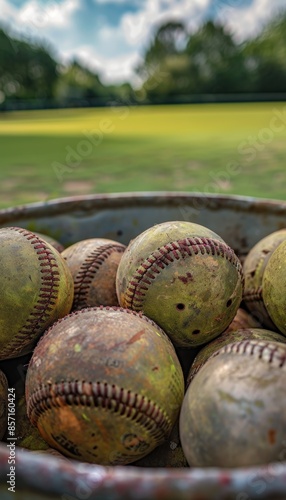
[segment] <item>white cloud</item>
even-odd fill
[[[140,11],[136,13],[128,13],[123,16],[121,23],[126,39],[130,45],[145,44],[148,40],[155,26],[172,19],[185,22],[190,26],[197,26],[202,21],[203,17],[211,2],[211,0],[194,0],[190,2],[189,0],[146,0]]]
[[[267,0],[255,0],[249,5],[239,9],[236,8],[236,3],[230,0],[223,6],[218,14],[217,19],[229,27],[237,40],[241,41],[250,36],[255,36],[263,25],[277,12],[282,8],[286,9],[286,0]]]
[[[139,79],[134,73],[134,69],[142,60],[143,47],[146,47],[155,28],[162,23],[174,19],[180,21],[189,19],[189,24],[195,27],[199,25],[211,0],[194,0],[191,2],[188,0],[146,0],[142,5],[142,9],[135,13],[127,13],[122,16],[119,27],[115,28],[102,29],[98,39],[102,41],[106,51],[110,44],[121,47],[125,46],[126,50],[126,56],[124,56],[103,59],[104,75],[104,81],[109,82],[129,79],[135,86],[140,83]],[[99,59],[98,64],[102,67]]]
[[[64,0],[63,2],[59,3],[55,1],[49,1],[42,5],[38,0],[30,0],[18,11],[18,21],[23,25],[31,25],[38,30],[56,26],[61,27],[69,25],[71,18],[76,10],[80,9],[80,4],[79,0]]]
[[[5,0],[0,0],[0,19],[4,21],[5,22],[9,22],[16,14],[17,13],[17,9],[7,1]]]
[[[80,0],[63,0],[61,3],[51,0],[43,4],[38,0],[29,0],[22,5],[21,7],[17,8],[13,6],[6,0],[0,0],[0,20],[10,24],[15,30],[24,32],[28,30],[30,34],[41,36],[44,34],[42,30],[57,27],[68,26],[74,13],[80,8]]]
[[[75,56],[84,65],[99,74],[101,81],[106,84],[120,83],[124,81],[131,81],[136,84],[137,80],[136,76],[134,74],[133,68],[141,62],[141,58],[135,50],[127,55],[106,57],[92,46],[88,45],[84,45],[71,51],[66,51],[63,53],[63,57],[66,62]]]
[[[142,47],[146,46],[155,27],[160,24],[171,19],[176,19],[180,21],[186,17],[190,19],[190,23],[200,23],[211,0],[194,0],[191,2],[188,0],[146,0],[142,5],[142,9],[135,13],[127,13],[123,15],[119,26],[115,27],[107,26],[103,27],[99,30],[97,39],[99,47],[103,47],[103,54],[96,58],[97,67],[104,68],[103,75],[103,80],[109,83],[113,81],[121,81],[129,79],[135,84],[138,81],[133,69],[142,61]],[[118,46],[118,55],[110,56]],[[90,52],[85,48],[86,54]],[[122,55],[123,50],[127,56]],[[90,50],[93,54],[95,50]],[[86,61],[90,61],[89,56]]]

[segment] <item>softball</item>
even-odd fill
[[[245,259],[243,266],[245,281],[243,300],[247,308],[255,318],[259,321],[261,325],[272,330],[276,330],[276,326],[271,319],[263,301],[262,292],[263,275],[268,261],[273,252],[286,238],[286,229],[273,232],[262,239],[250,250]]]
[[[227,345],[215,353],[198,372],[187,389],[180,413],[180,437],[185,456],[190,466],[199,467],[219,467],[223,468],[257,466],[281,461],[285,453],[285,418],[286,404],[285,400],[286,368],[286,345],[273,341],[243,340],[243,341]]]
[[[55,321],[70,312],[73,299],[73,282],[71,274],[65,262],[57,250],[28,230],[16,227],[0,228],[0,273],[1,277],[0,296],[0,360],[20,356],[27,352],[31,352],[39,336]]]
[[[263,277],[262,288],[262,296],[264,304],[271,319],[278,329],[286,336],[286,239],[273,251],[266,265]]]
[[[116,282],[118,300],[122,307],[142,312],[157,323],[170,337],[176,346],[193,347],[204,344],[224,331],[234,318],[242,298],[243,281],[242,266],[234,252],[218,235],[207,228],[194,223],[179,221],[172,221],[156,225],[148,229],[131,241],[124,253],[118,267]]]
[[[229,344],[244,340],[252,339],[268,341],[273,341],[282,343],[286,343],[286,338],[281,334],[269,330],[258,328],[244,328],[242,329],[233,330],[229,333],[228,329],[201,349],[195,358],[189,372],[187,379],[187,385],[188,387],[194,377],[204,365],[211,356],[218,350]]]
[[[181,367],[170,339],[155,323],[141,314],[117,307],[103,307],[89,308],[72,313],[54,324],[40,340],[35,349],[28,368],[26,380],[26,398],[29,418],[49,445],[70,458],[103,465],[130,463],[148,454],[167,439],[179,414],[184,392],[184,381]]]
[[[88,307],[103,305],[109,306],[118,305],[115,282],[118,265],[125,249],[125,245],[112,240],[101,238],[92,238],[90,239],[82,240],[70,246],[63,251],[61,255],[65,260],[71,272],[74,282],[74,300],[72,309],[77,310]]]

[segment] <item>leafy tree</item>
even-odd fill
[[[169,41],[162,46],[158,42],[161,29],[157,33],[151,46],[146,53],[144,63],[145,70],[150,72],[144,84],[144,88],[149,98],[159,97],[168,97],[176,95],[187,95],[197,93],[212,93],[241,92],[246,89],[246,83],[247,69],[244,64],[243,55],[240,47],[236,45],[232,37],[223,26],[215,24],[211,21],[207,21],[196,33],[189,35],[186,46],[169,42],[171,36],[165,37]],[[164,31],[169,30],[169,26],[164,26]],[[141,75],[144,72],[141,67]]]
[[[73,103],[84,100],[88,102],[94,99],[101,98],[102,102],[117,99],[123,100],[130,96],[133,91],[128,83],[117,86],[104,86],[101,82],[98,75],[74,60],[66,66],[60,65],[54,56],[50,47],[39,44],[30,44],[25,41],[12,38],[4,30],[0,28],[0,101],[5,95],[6,101],[18,99],[53,99],[61,103]]]
[[[206,22],[193,33],[188,32],[183,22],[169,20],[157,28],[143,54],[143,61],[136,69],[142,81],[142,87],[139,91],[140,96],[154,102],[160,100],[173,101],[178,98],[187,99],[194,94],[212,93],[273,92],[286,92],[286,11],[269,21],[257,36],[247,40],[242,44],[237,43],[230,32],[223,26],[210,20]],[[95,99],[103,101],[132,102],[136,94],[128,82],[121,85],[103,85],[98,74],[90,70],[75,60],[65,66],[59,64],[50,46],[35,42],[31,43],[11,37],[4,29],[0,29],[0,102],[5,95],[6,100],[25,99],[56,99],[59,103],[85,100],[89,102]]]
[[[286,12],[284,15],[280,15],[271,20],[264,28],[258,36],[253,39],[246,42],[243,52],[245,63],[249,71],[249,83],[250,87],[253,92],[286,92]]]
[[[221,25],[208,21],[195,34],[190,36],[186,51],[189,57],[190,65],[190,77],[196,79],[192,82],[196,84],[197,92],[216,93],[241,92],[246,90],[245,81],[246,83],[247,70],[244,64],[243,56],[240,47],[236,45],[230,33]]]
[[[0,30],[0,89],[7,97],[24,99],[27,98],[52,98],[55,83],[58,77],[57,70],[57,63],[48,50],[48,49],[40,45],[31,45],[24,41],[12,39],[2,30]]]
[[[149,48],[145,51],[143,63],[137,68],[137,72],[144,81],[143,89],[147,96],[152,98],[158,96],[164,97],[179,93],[180,86],[184,86],[184,82],[187,70],[187,61],[184,52],[187,41],[187,32],[183,23],[179,22],[169,21],[158,28],[154,36],[151,41]]]
[[[152,40],[151,40],[149,48],[146,51],[144,57],[144,66],[152,65],[158,63],[165,57],[172,55],[179,55],[182,51],[185,46],[187,38],[186,27],[180,22],[169,21],[158,28]]]
[[[241,44],[237,43],[230,32],[223,26],[212,21],[205,22],[195,33],[187,34],[182,23],[167,23],[158,29],[145,52],[143,64],[137,69],[139,74],[143,79],[143,89],[150,100],[161,98],[166,99],[178,96],[206,93],[281,92],[286,92],[286,13],[273,19],[263,28],[258,36]]]
[[[99,76],[81,65],[78,61],[74,60],[67,66],[62,66],[60,72],[60,76],[57,82],[54,96],[60,100],[77,99],[92,99],[104,96],[106,93],[103,86],[100,81]]]

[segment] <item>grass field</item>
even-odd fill
[[[102,108],[0,113],[0,208],[65,196],[109,192],[169,190],[174,191],[189,191],[245,195],[286,200],[285,179],[286,144],[285,140],[286,122],[286,103],[251,103],[247,104],[224,104]]]

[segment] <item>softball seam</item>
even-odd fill
[[[80,269],[77,274],[74,281],[74,307],[77,308],[87,307],[87,301],[86,301],[89,289],[93,279],[97,272],[105,261],[112,253],[114,250],[119,253],[123,253],[125,250],[125,246],[118,244],[107,244],[95,249],[89,254],[85,260],[81,265]]]
[[[149,286],[156,277],[162,270],[176,260],[180,260],[192,255],[205,254],[216,256],[220,256],[228,260],[237,270],[243,285],[244,281],[242,266],[238,258],[232,249],[226,244],[217,240],[206,238],[193,237],[195,238],[187,238],[171,242],[159,248],[148,256],[136,270],[126,289],[124,306],[138,311],[142,309],[143,301]]]
[[[160,439],[167,436],[171,427],[171,421],[162,409],[149,399],[141,395],[112,384],[112,385],[105,382],[88,382],[75,380],[65,382],[42,385],[30,396],[28,403],[28,415],[32,423],[36,426],[38,420],[43,413],[53,408],[59,408],[66,405],[71,406],[81,406],[96,407],[106,409],[130,419],[136,423],[145,427],[154,439]]]
[[[263,302],[262,293],[262,287],[257,288],[259,289],[251,289],[245,293],[244,292],[243,299],[246,302],[259,302],[259,303]]]
[[[5,358],[6,355],[19,352],[33,340],[36,340],[35,332],[39,333],[39,326],[49,318],[49,312],[53,310],[52,306],[56,303],[60,277],[55,257],[50,249],[46,246],[45,242],[29,231],[22,228],[11,227],[10,230],[16,231],[23,235],[31,244],[36,252],[40,264],[41,284],[37,301],[24,324],[12,341],[7,344],[1,351],[1,358]]]
[[[283,368],[286,364],[286,349],[278,345],[273,345],[273,343],[251,340],[237,342],[235,343],[229,344],[221,349],[212,354],[209,359],[217,356],[223,354],[233,354],[253,356],[256,359],[262,359],[275,366],[279,368]]]

